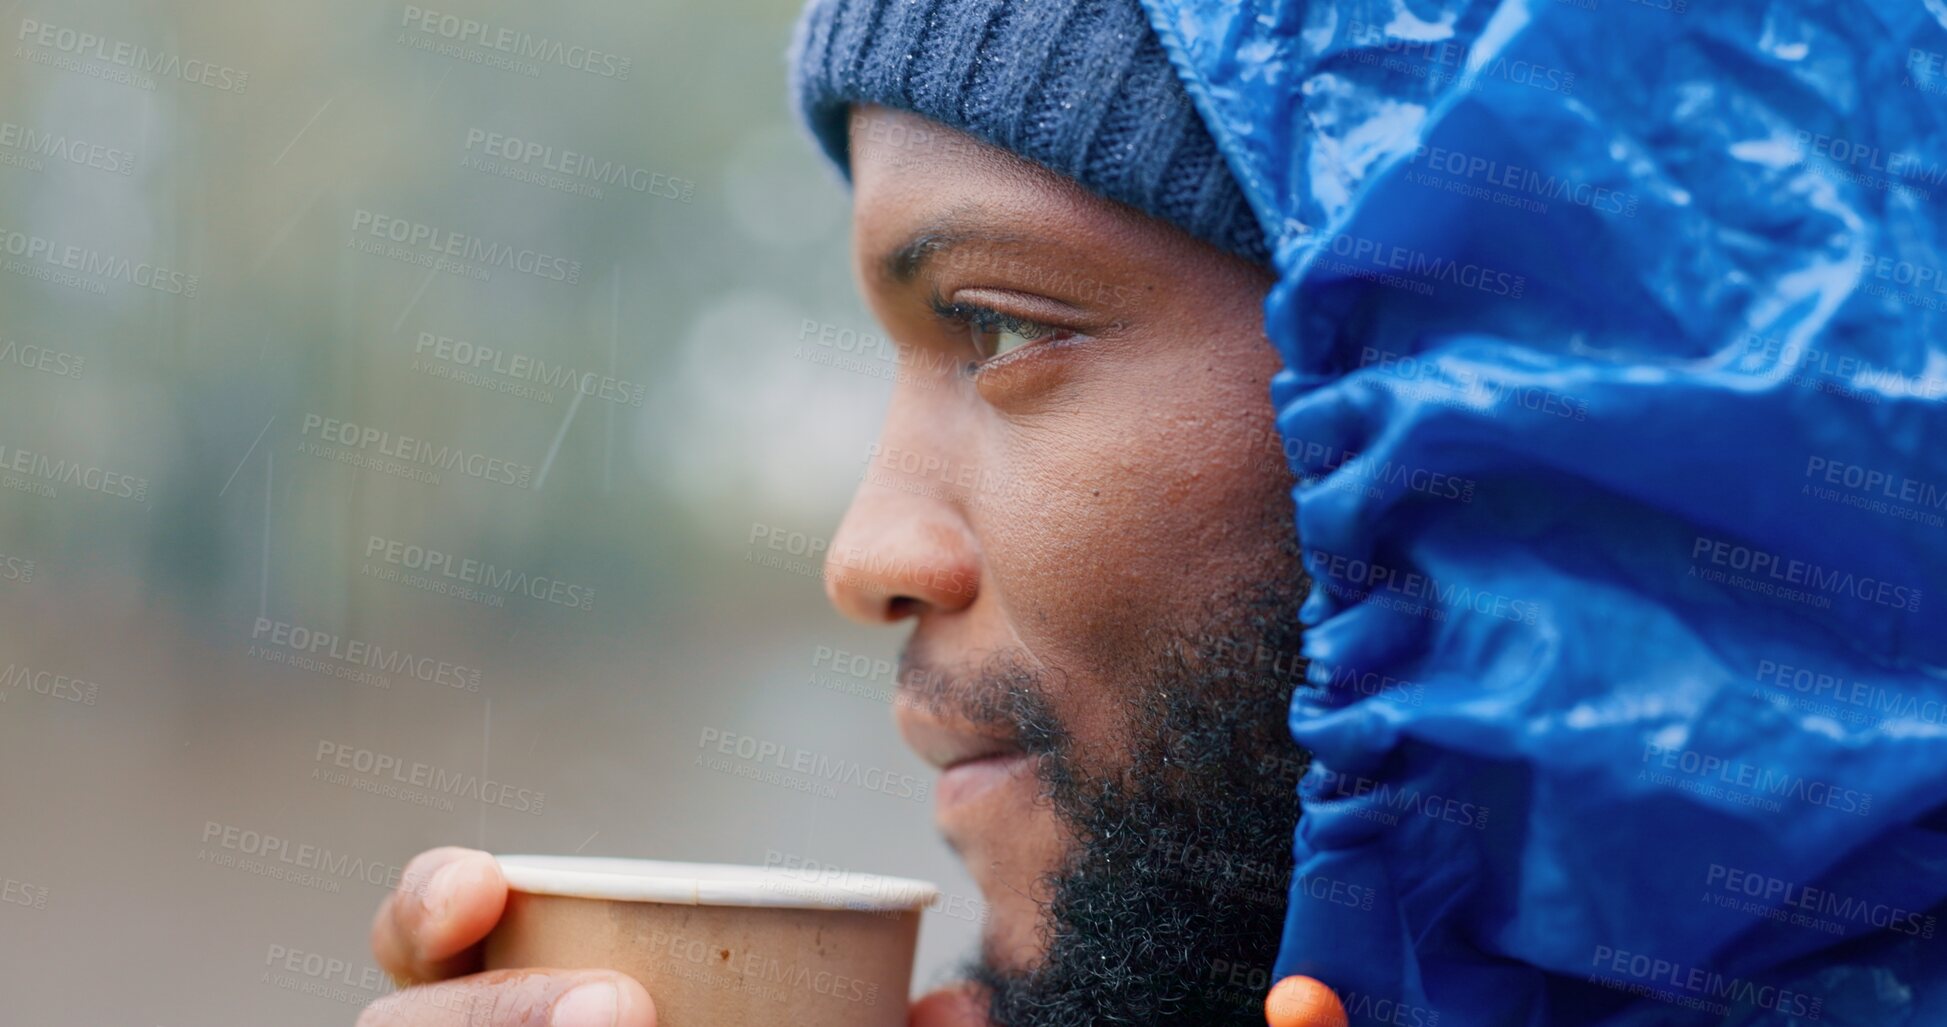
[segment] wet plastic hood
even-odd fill
[[[1941,0],[1254,0],[1143,0],[1174,61],[1273,240],[1279,281],[1266,305],[1267,331],[1287,366],[1273,387],[1313,589],[1306,607],[1311,682],[1292,704],[1292,737],[1311,752],[1284,941],[1275,972],[1314,975],[1338,990],[1356,1024],[1947,1024],[1947,967],[1936,919],[1947,893],[1947,398],[1947,7]]]

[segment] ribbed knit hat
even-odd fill
[[[920,114],[1039,163],[1095,192],[1172,223],[1207,242],[1261,263],[1269,262],[1263,232],[1136,0],[811,0],[800,21],[793,45],[792,81],[798,107],[825,152],[849,178],[847,113],[854,104],[875,104]]]

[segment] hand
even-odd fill
[[[915,1001],[909,1011],[908,1027],[992,1027],[986,1016],[988,1005],[985,995],[970,984],[961,983],[945,987],[928,994]]]
[[[1266,1014],[1269,1027],[1347,1027],[1348,1022],[1345,1010],[1334,992],[1316,979],[1302,976],[1291,976],[1282,980],[1272,988],[1266,999]]]
[[[423,852],[409,863],[398,888],[386,898],[373,923],[371,945],[380,964],[404,987],[369,1006],[357,1020],[361,1027],[657,1027],[653,1002],[639,983],[622,973],[593,970],[516,969],[481,972],[482,942],[503,914],[508,890],[496,861],[485,852],[449,847]]]

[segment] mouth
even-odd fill
[[[944,768],[935,790],[937,809],[942,818],[949,816],[951,811],[967,805],[1025,773],[1029,763],[1027,755],[1019,750],[959,761]]]
[[[937,715],[937,711],[924,711],[911,704],[900,704],[895,713],[898,728],[908,747],[942,772],[935,789],[936,811],[941,820],[949,819],[953,811],[971,803],[1023,774],[1030,764],[1028,755],[1013,737],[983,729],[964,719]]]

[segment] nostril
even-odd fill
[[[848,617],[862,624],[886,625],[935,613],[952,613],[971,606],[979,581],[978,551],[969,528],[953,509],[864,483],[825,553],[824,586],[834,605]]]

